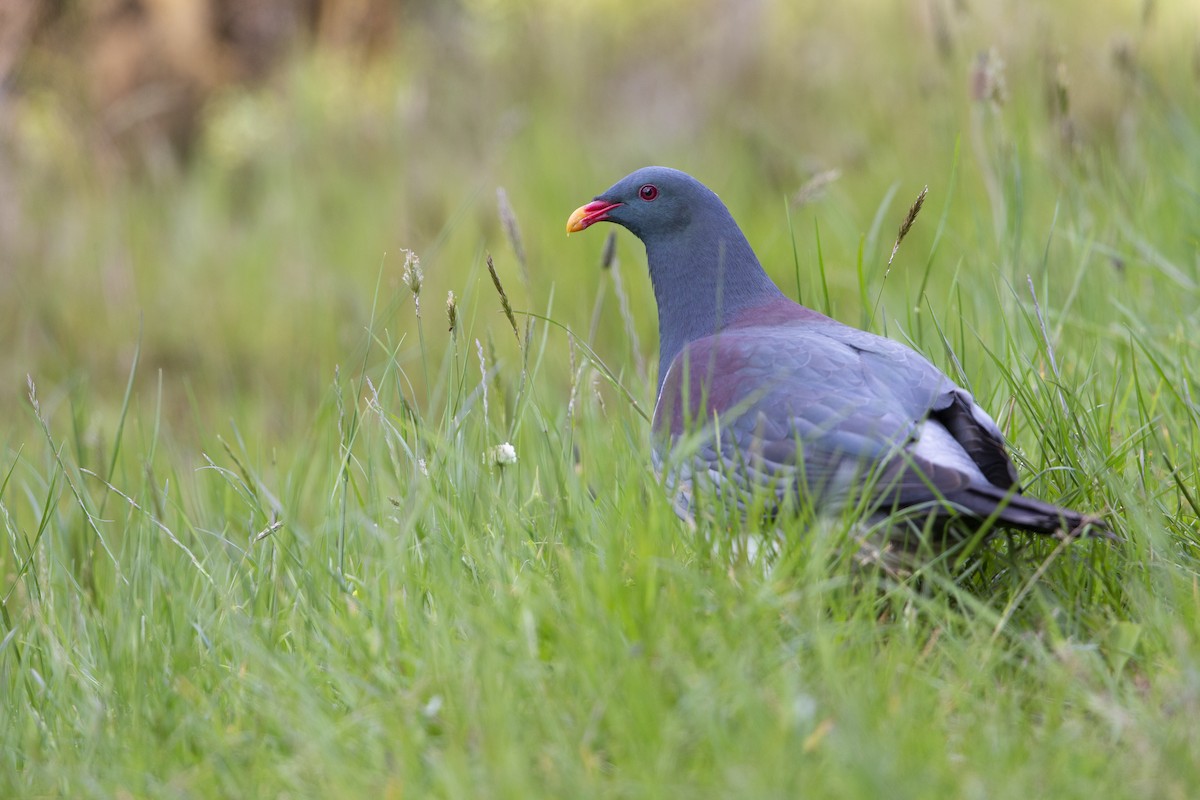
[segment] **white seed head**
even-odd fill
[[[514,446],[511,443],[505,442],[489,449],[487,456],[487,461],[493,466],[504,467],[516,463],[517,459],[517,454]]]
[[[419,258],[412,250],[404,250],[405,256],[405,261],[402,273],[402,279],[410,289],[414,295],[419,295],[423,279],[423,273],[420,264]]]

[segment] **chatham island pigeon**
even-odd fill
[[[651,166],[632,173],[569,216],[568,234],[605,220],[625,227],[644,242],[658,311],[660,342],[657,399],[652,422],[654,466],[665,471],[679,514],[689,520],[705,486],[721,497],[766,494],[770,514],[789,501],[808,504],[818,514],[854,513],[870,533],[859,539],[888,565],[925,551],[939,552],[979,530],[1000,527],[1072,537],[1086,534],[1112,536],[1098,518],[1024,495],[998,426],[967,392],[907,345],[846,325],[790,300],[771,280],[725,205],[711,190],[684,172]]]

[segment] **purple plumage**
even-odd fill
[[[667,470],[681,514],[691,515],[700,481],[706,481],[720,493],[767,491],[779,505],[790,496],[827,514],[860,507],[868,522],[888,521],[889,545],[909,552],[932,531],[939,547],[987,523],[1044,534],[1108,534],[1099,519],[1020,494],[1017,474],[995,422],[970,396],[921,355],[901,343],[845,325],[789,300],[770,279],[724,204],[710,190],[683,172],[652,166],[632,173],[571,216],[569,233],[604,220],[625,226],[645,243],[659,315],[660,349],[658,393],[653,422],[656,464]]]

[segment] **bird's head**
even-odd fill
[[[784,297],[763,269],[747,240],[718,196],[687,173],[663,167],[645,167],[630,174],[569,216],[567,233],[578,232],[602,220],[619,224],[641,239],[646,248],[648,268],[658,308],[660,336],[660,380],[685,343],[709,336],[744,312]]]
[[[712,208],[715,201],[717,207],[723,208],[713,192],[695,179],[683,172],[665,167],[645,167],[634,172],[619,181],[592,201],[572,213],[567,224],[567,234],[582,231],[596,222],[607,221],[621,225],[644,241],[649,237],[669,234],[685,230],[700,213]]]

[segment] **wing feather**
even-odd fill
[[[695,431],[702,443],[684,458],[686,469],[677,468],[676,478],[690,480],[701,473],[718,485],[745,491],[769,487],[782,500],[787,493],[804,493],[819,505],[836,506],[868,483],[865,476],[875,473],[878,501],[907,507],[962,493],[974,483],[987,483],[1004,490],[1017,489],[1017,475],[996,425],[966,392],[914,351],[897,342],[835,323],[834,322],[736,328],[690,343],[667,369],[655,410],[656,461],[660,464]]]

